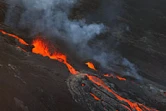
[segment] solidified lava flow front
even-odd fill
[[[71,74],[76,75],[79,73],[73,66],[68,63],[66,55],[56,51],[50,51],[49,45],[47,41],[43,39],[38,37],[39,38],[34,39],[32,43],[32,45],[35,47],[32,50],[33,53],[41,55],[45,57],[47,56],[48,57],[51,59],[56,60],[66,65]],[[102,88],[115,96],[118,101],[122,101],[126,104],[122,104],[122,105],[126,110],[133,111],[157,111],[156,109],[150,108],[140,103],[134,102],[133,102],[130,100],[123,97],[122,97],[109,87],[103,80],[96,76],[93,76],[89,74],[84,75],[87,76],[88,80],[92,82],[94,84]],[[13,34],[8,33],[2,30],[0,30],[1,33],[10,37],[12,37],[18,40],[21,44],[26,45],[30,45],[24,41],[24,40],[17,36]],[[102,100],[94,94],[90,92],[89,94],[97,101],[98,101]],[[117,76],[113,76],[113,77],[118,79],[119,80],[125,81],[127,79]],[[96,70],[93,64],[89,62],[88,65],[88,66],[94,70]],[[112,75],[106,74],[105,73],[105,77],[112,77]],[[82,86],[85,86],[85,84],[82,84]]]

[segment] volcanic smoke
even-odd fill
[[[79,71],[78,71],[71,66],[70,63],[67,62],[67,56],[59,52],[53,51],[53,53],[50,52],[49,45],[47,41],[39,37],[37,37],[37,38],[33,40],[32,44],[33,46],[34,44],[34,47],[32,51],[33,53],[42,55],[44,57],[48,57],[53,60],[56,60],[60,62],[65,64],[70,72],[70,73],[74,75],[79,74]],[[111,93],[120,101],[122,101],[129,105],[127,105],[123,106],[128,110],[129,109],[139,111],[157,111],[156,109],[150,108],[140,103],[134,102],[131,101],[127,99],[122,97],[115,92],[114,90],[110,89],[110,87],[105,84],[103,80],[102,80],[96,76],[93,76],[89,74],[84,75],[87,76],[90,81],[95,84],[101,87],[105,90]],[[16,39],[19,40],[20,43],[26,45],[31,45],[31,44],[26,43],[24,40],[17,36],[13,34],[8,33],[2,30],[0,32],[5,35],[9,35],[8,36]],[[95,94],[91,93],[90,94],[96,101],[100,101],[100,97],[99,99]],[[107,73],[106,76],[108,76]],[[83,87],[85,85],[84,83]],[[123,78],[119,79],[120,80]]]
[[[80,0],[48,0],[35,0],[7,0],[8,4],[9,4],[8,13],[7,12],[5,23],[9,26],[14,27],[12,28],[23,29],[27,30],[30,32],[30,36],[34,36],[38,34],[39,33],[41,33],[47,36],[57,38],[66,42],[72,49],[76,51],[77,49],[77,56],[79,56],[83,59],[92,59],[100,63],[103,67],[108,69],[108,70],[113,66],[117,66],[117,64],[123,65],[126,67],[122,74],[125,74],[129,76],[133,76],[138,79],[139,79],[135,66],[126,59],[124,58],[119,54],[112,52],[107,52],[103,50],[100,50],[96,47],[92,47],[88,45],[89,42],[94,39],[101,34],[105,32],[109,28],[102,23],[87,23],[87,19],[83,18],[79,20],[75,20],[69,19],[69,16],[71,12],[72,8],[80,2]],[[18,6],[25,10],[19,13],[15,12],[14,11]],[[104,47],[103,42],[99,42],[101,43],[97,44],[100,47]],[[116,10],[120,10],[120,5],[118,7],[114,7],[114,12],[116,8]],[[113,18],[115,18],[114,13],[113,11],[112,13],[114,17]],[[110,20],[112,18],[110,14],[109,16]],[[19,18],[17,19],[12,19],[14,18]],[[118,4],[121,4],[121,3],[118,2]]]

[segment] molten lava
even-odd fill
[[[105,77],[110,77],[115,78],[121,81],[126,81],[126,78],[121,77],[116,75],[116,76],[112,74],[104,74]],[[86,62],[88,63],[84,63],[91,69],[97,71],[97,69],[96,69],[94,64],[90,62]]]
[[[17,36],[13,34],[5,32],[6,31],[0,30],[1,33],[5,35],[9,35],[7,36],[17,39],[21,44],[26,45],[30,45],[24,41],[24,40]]]
[[[91,93],[90,94],[95,100],[99,101],[101,99],[99,98],[95,95],[96,94]]]
[[[39,54],[45,57],[46,56],[50,58],[51,59],[56,60],[65,64],[69,70],[71,74],[78,74],[78,71],[71,66],[67,61],[67,59],[66,55],[63,54],[55,51],[52,54],[49,47],[49,44],[47,42],[40,38],[37,38],[33,40],[32,45],[34,45],[34,48],[32,50],[33,53],[38,54]],[[111,89],[99,78],[98,77],[87,74],[86,75],[90,81],[106,90],[111,93],[120,101],[122,101],[128,104],[129,105],[121,105],[130,111],[132,110],[137,111],[157,111],[157,110],[150,108],[149,108],[142,104],[135,102],[133,102],[129,100],[124,98],[119,95],[114,91]],[[5,35],[7,35],[16,39],[22,44],[25,45],[30,45],[24,41],[24,40],[17,36],[13,34],[8,33],[2,30],[0,30],[1,33]],[[108,74],[105,74],[105,77],[112,77],[116,78],[120,80],[126,80],[126,79],[121,77]],[[96,70],[93,64],[91,63],[87,63],[88,67],[94,70]],[[92,93],[89,94],[94,98],[94,99],[98,101],[101,99],[97,97],[97,96]],[[82,86],[85,86],[85,84],[82,84]]]
[[[32,50],[33,53],[38,54],[39,54],[45,57],[46,56],[50,58],[51,59],[52,59],[56,60],[65,64],[69,70],[71,74],[76,74],[79,72],[77,71],[67,62],[67,58],[66,55],[63,54],[55,51],[52,53],[50,51],[48,43],[40,38],[36,38],[38,39],[33,40],[32,44],[34,47]]]
[[[86,65],[91,69],[97,71],[97,70],[94,65],[93,63],[89,62],[87,62]]]
[[[129,111],[132,111],[129,107],[122,104],[120,105],[122,106]]]
[[[121,77],[116,75],[110,74],[104,74],[105,77],[110,77],[115,78],[121,81],[126,81],[126,78]]]
[[[88,75],[89,74],[85,75],[89,78],[88,79],[97,85],[103,88],[114,95],[118,100],[125,102],[129,105],[132,110],[140,111],[144,111],[144,109],[148,111],[157,111],[157,110],[150,108],[147,107],[142,104],[136,102],[132,102],[129,100],[122,97],[115,92],[107,86],[104,82],[105,81],[103,81],[97,77],[96,76]]]

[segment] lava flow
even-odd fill
[[[49,48],[47,42],[41,39],[42,38],[38,38],[34,40],[33,40],[32,44],[34,47],[32,50],[33,53],[38,54],[39,54],[45,57],[46,56],[50,58],[51,59],[53,59],[63,63],[67,66],[71,74],[76,74],[79,72],[77,71],[67,62],[67,58],[66,55],[63,54],[55,51],[52,53],[51,53]]]
[[[95,95],[92,93],[89,94],[96,100],[99,101],[101,99],[99,98]]]
[[[115,78],[121,81],[126,81],[126,78],[121,77],[116,75],[110,74],[104,74],[104,77],[108,77]],[[97,71],[97,69],[96,69],[94,64],[91,62],[86,62],[88,63],[84,63],[91,69]]]
[[[129,100],[122,97],[115,92],[107,86],[104,82],[105,81],[103,81],[100,79],[98,77],[87,74],[86,77],[87,75],[88,79],[97,85],[103,88],[114,95],[118,100],[123,101],[127,103],[129,103],[127,104],[131,107],[129,108],[130,107],[126,106],[127,107],[130,109],[131,108],[132,110],[141,111],[145,111],[143,110],[150,111],[157,111],[157,110],[150,108],[147,107],[142,104],[136,102],[132,102]]]
[[[93,63],[89,62],[87,62],[86,65],[91,69],[97,71],[97,70],[94,65]]]
[[[79,72],[75,70],[77,69],[75,69],[67,62],[67,58],[66,55],[63,54],[55,51],[54,50],[52,54],[49,47],[49,44],[44,40],[40,38],[37,38],[33,40],[32,45],[35,47],[32,50],[33,53],[42,55],[42,56],[46,57],[46,56],[50,58],[51,59],[56,60],[65,64],[70,72],[70,73],[75,75],[79,73]],[[130,109],[136,111],[134,110],[139,111],[157,111],[157,110],[150,108],[149,108],[142,104],[135,102],[131,102],[131,101],[127,99],[122,97],[116,93],[116,92],[109,88],[109,86],[108,86],[99,78],[98,77],[87,74],[86,75],[90,81],[97,85],[98,86],[99,86],[111,93],[120,101],[122,101],[128,104],[129,105],[125,105],[126,109]],[[30,45],[24,41],[24,40],[17,36],[6,32],[2,30],[0,30],[1,33],[5,35],[7,35],[16,39],[19,40],[20,43],[24,45]],[[101,99],[94,95],[95,94],[90,93],[90,95],[94,97],[95,100],[99,101]],[[115,77],[118,78],[120,80],[127,80],[125,79],[121,79],[123,78]],[[106,74],[105,76],[111,76],[107,74]],[[85,86],[85,84],[82,84],[82,86]],[[93,68],[95,69],[95,67],[90,67]]]
[[[116,75],[110,74],[104,74],[105,77],[108,77],[115,78],[121,81],[126,81],[126,78],[121,77]]]
[[[40,54],[44,56],[48,56],[50,59],[54,59],[60,61],[58,62],[63,62],[68,67],[69,71],[73,74],[77,74],[79,72],[75,70],[67,61],[67,60],[66,56],[58,52],[53,52],[53,54],[50,53],[48,46],[46,42],[39,38],[38,38],[33,41],[32,45],[34,45],[34,47],[32,51],[33,53]],[[97,85],[102,87],[114,95],[118,100],[123,101],[127,103],[128,103],[128,104],[132,110],[141,111],[145,110],[150,111],[158,111],[154,109],[152,109],[147,107],[142,104],[135,102],[131,102],[131,101],[120,96],[115,92],[108,87],[102,80],[95,76],[92,76],[88,74],[86,76],[88,77],[90,81],[91,81]],[[93,96],[95,100],[99,101],[100,99],[96,96],[94,94],[90,93],[91,96]],[[126,107],[128,107],[127,105]]]
[[[7,36],[17,39],[21,44],[26,45],[30,45],[24,41],[24,40],[17,36],[13,34],[5,32],[6,31],[0,30],[1,33],[5,35],[9,35]]]

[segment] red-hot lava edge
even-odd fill
[[[78,71],[67,62],[67,56],[59,52],[53,51],[55,52],[51,53],[50,49],[49,49],[47,41],[44,40],[40,38],[37,38],[33,40],[32,45],[35,47],[32,50],[33,53],[38,54],[39,54],[45,57],[46,56],[50,58],[51,59],[56,60],[65,64],[70,72],[71,74],[75,75],[79,73],[79,71]],[[131,102],[131,101],[127,99],[122,97],[119,95],[108,86],[99,78],[95,76],[89,75],[91,74],[86,74],[87,78],[92,82],[97,85],[103,88],[114,95],[119,101],[122,101],[127,103],[129,105],[127,106],[122,105],[128,110],[131,111],[131,110],[136,111],[157,111],[156,109],[150,108],[140,103],[135,102]],[[25,45],[29,45],[29,44],[19,37],[13,34],[8,33],[3,30],[0,30],[1,33],[10,37],[12,37],[18,40],[21,44]],[[106,74],[103,76],[108,77],[112,77],[116,78],[120,80],[125,80],[127,79],[118,76],[114,76],[110,74]],[[92,63],[89,62],[85,64],[89,65],[87,66],[90,68],[97,71],[95,67]],[[95,94],[90,93],[90,94],[95,100],[99,101],[101,99],[94,95]]]

